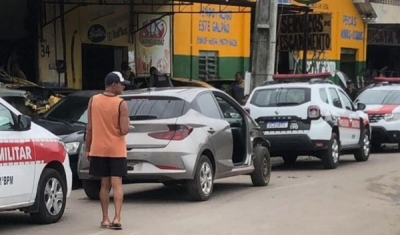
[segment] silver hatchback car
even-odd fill
[[[160,182],[167,186],[182,184],[186,186],[191,199],[199,201],[208,200],[213,190],[214,180],[239,175],[249,174],[254,186],[265,186],[270,182],[271,167],[269,151],[269,142],[265,140],[259,126],[235,100],[225,93],[217,89],[179,87],[174,88],[159,88],[138,90],[125,92],[121,97],[127,101],[131,123],[131,130],[126,137],[127,147],[128,174],[123,183],[146,182],[144,183]],[[89,163],[85,156],[85,147],[82,146],[78,164],[78,176],[82,180],[85,193],[91,199],[99,199],[100,183],[99,179],[89,175]]]

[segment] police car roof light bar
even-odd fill
[[[277,74],[273,75],[273,79],[276,80],[288,80],[292,79],[299,80],[309,80],[317,78],[327,78],[332,77],[332,74],[328,72],[324,73],[320,73],[304,74]]]
[[[400,77],[389,77],[391,78],[383,77],[376,77],[372,80],[374,80],[374,82],[391,83],[400,83]]]

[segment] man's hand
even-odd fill
[[[86,157],[89,162],[91,158],[91,156],[90,158],[89,152],[86,152]]]

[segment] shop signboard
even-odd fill
[[[304,22],[305,18],[304,14],[299,15],[297,14],[286,14],[282,16],[279,28],[279,47],[280,51],[298,51],[303,50],[304,38],[304,33],[306,29]],[[332,15],[329,13],[310,13],[308,21],[309,21],[308,28],[308,50],[317,50],[322,51],[331,50],[332,44]]]
[[[150,67],[155,67],[162,73],[170,74],[171,70],[171,34],[170,21],[171,19],[168,15],[161,18],[157,15],[140,14],[138,24],[141,29],[136,35],[136,70],[137,74],[149,74]]]

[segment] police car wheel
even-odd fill
[[[369,159],[371,147],[370,141],[369,134],[367,130],[365,130],[362,137],[362,142],[361,147],[354,152],[354,156],[356,161],[366,161]]]
[[[330,140],[328,149],[324,150],[320,155],[323,165],[325,169],[333,169],[337,168],[338,165],[340,160],[340,152],[339,139],[336,133],[332,132],[331,136],[331,140]]]
[[[37,192],[38,193],[37,198],[39,204],[38,211],[30,214],[34,222],[42,224],[49,224],[58,222],[64,213],[66,205],[66,197],[67,189],[66,184],[59,172],[53,169],[45,168],[43,172],[39,181]]]

